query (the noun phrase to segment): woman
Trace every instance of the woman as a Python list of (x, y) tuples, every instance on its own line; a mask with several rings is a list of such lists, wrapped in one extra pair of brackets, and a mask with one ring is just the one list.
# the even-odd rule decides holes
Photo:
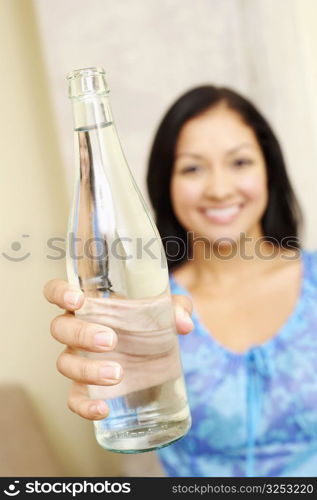
[[(206, 86), (187, 91), (167, 112), (157, 132), (151, 152), (147, 181), (151, 200), (169, 264), (171, 290), (174, 295), (175, 315), (182, 309), (190, 313), (193, 304), (193, 332), (180, 337), (181, 352), (193, 421), (191, 430), (183, 439), (157, 452), (167, 474), (173, 476), (311, 476), (317, 475), (317, 312), (315, 306), (317, 295), (317, 255), (301, 249), (298, 238), (301, 214), (287, 175), (279, 144), (267, 122), (249, 101), (229, 89)], [(99, 401), (93, 414), (83, 384), (100, 383), (97, 374), (98, 366), (75, 356), (74, 347), (91, 349), (91, 333), (98, 325), (82, 325), (68, 312), (52, 322), (52, 334), (57, 340), (69, 346), (59, 359), (58, 368), (62, 373), (75, 381), (69, 404), (74, 411), (87, 418), (103, 417), (108, 413), (105, 404)], [(46, 285), (45, 294), (50, 301), (72, 311), (82, 305), (83, 297), (78, 294), (78, 303), (68, 307), (61, 297), (69, 292), (67, 283), (54, 280)], [(191, 328), (191, 323), (176, 315), (178, 332), (187, 333)], [(107, 376), (104, 383), (116, 383)]]

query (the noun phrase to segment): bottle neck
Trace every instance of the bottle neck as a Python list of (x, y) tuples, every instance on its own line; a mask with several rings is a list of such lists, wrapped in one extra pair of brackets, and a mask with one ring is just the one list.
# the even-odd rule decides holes
[(75, 131), (83, 131), (92, 130), (98, 128), (103, 128), (113, 123), (113, 119), (108, 96), (95, 94), (89, 96), (72, 99), (73, 115), (74, 127)]

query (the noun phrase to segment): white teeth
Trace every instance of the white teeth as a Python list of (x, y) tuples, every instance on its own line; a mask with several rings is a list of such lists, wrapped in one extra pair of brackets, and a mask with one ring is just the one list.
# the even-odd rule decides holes
[(209, 216), (231, 216), (237, 214), (239, 210), (239, 205), (234, 205), (229, 207), (223, 208), (210, 208), (205, 210), (206, 215)]

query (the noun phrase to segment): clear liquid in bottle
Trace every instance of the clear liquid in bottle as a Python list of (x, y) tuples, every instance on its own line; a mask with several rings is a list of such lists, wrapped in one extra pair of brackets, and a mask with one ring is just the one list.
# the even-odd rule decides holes
[(162, 243), (154, 222), (125, 160), (112, 118), (103, 71), (94, 67), (73, 72), (69, 77), (75, 124), (75, 156), (77, 163), (75, 186), (72, 209), (70, 216), (67, 243), (67, 271), (69, 282), (81, 288), (85, 295), (84, 306), (75, 313), (80, 319), (112, 328), (117, 334), (118, 342), (114, 350), (104, 353), (81, 352), (83, 356), (93, 359), (118, 362), (123, 367), (123, 378), (118, 384), (109, 386), (88, 385), (91, 398), (105, 400), (110, 409), (109, 417), (94, 422), (96, 438), (99, 444), (106, 449), (123, 453), (137, 453), (165, 446), (181, 438), (189, 430), (191, 422), (180, 356), (169, 285), (167, 263)]

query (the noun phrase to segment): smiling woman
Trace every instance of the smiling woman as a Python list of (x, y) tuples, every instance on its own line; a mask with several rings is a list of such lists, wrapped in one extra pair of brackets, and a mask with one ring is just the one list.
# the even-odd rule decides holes
[[(193, 333), (180, 339), (186, 380), (193, 419), (192, 429), (184, 439), (158, 454), (169, 476), (268, 476), (317, 474), (317, 457), (314, 430), (317, 406), (317, 342), (316, 338), (317, 314), (312, 306), (317, 297), (317, 255), (300, 249), (298, 235), (302, 219), (301, 212), (288, 178), (280, 146), (270, 126), (251, 102), (230, 89), (205, 86), (191, 90), (178, 99), (162, 120), (152, 146), (147, 181), (157, 223), (169, 261), (172, 292), (190, 297), (194, 307), (193, 317), (195, 326)], [(311, 398), (310, 383), (307, 377), (307, 362), (311, 373), (315, 373), (313, 385), (315, 397)], [(309, 356), (303, 355), (307, 342), (311, 349)], [(288, 367), (296, 365), (296, 375)], [(281, 397), (283, 406), (276, 404)]]
[[(280, 147), (269, 125), (249, 101), (230, 90), (210, 86), (194, 89), (178, 100), (165, 116), (154, 141), (148, 175), (149, 192), (156, 212), (157, 222), (173, 272), (172, 276), (190, 292), (192, 300), (204, 323), (220, 343), (237, 352), (243, 352), (254, 345), (271, 338), (292, 310), (299, 292), (302, 268), (298, 246), (298, 227), (301, 220), (300, 210), (288, 179)], [(170, 257), (168, 244), (179, 241), (186, 234), (187, 256)], [(165, 153), (162, 181), (157, 178), (157, 150)], [(175, 140), (166, 150), (167, 135)], [(289, 288), (289, 279), (296, 286)], [(170, 212), (166, 214), (166, 206), (170, 206)], [(278, 302), (279, 308), (271, 314)], [(165, 193), (171, 194), (168, 201)]]
[[(203, 86), (191, 90), (179, 98), (171, 107), (163, 118), (154, 140), (150, 157), (147, 181), (150, 198), (157, 216), (157, 223), (169, 260), (170, 268), (178, 266), (190, 253), (187, 231), (206, 236), (205, 231), (209, 231), (214, 241), (227, 239), (237, 241), (241, 231), (244, 235), (263, 236), (285, 247), (291, 242), (291, 248), (299, 248), (297, 238), (302, 222), (301, 211), (288, 178), (280, 146), (269, 124), (250, 101), (230, 89), (210, 86)], [(188, 252), (182, 252), (185, 246)]]

